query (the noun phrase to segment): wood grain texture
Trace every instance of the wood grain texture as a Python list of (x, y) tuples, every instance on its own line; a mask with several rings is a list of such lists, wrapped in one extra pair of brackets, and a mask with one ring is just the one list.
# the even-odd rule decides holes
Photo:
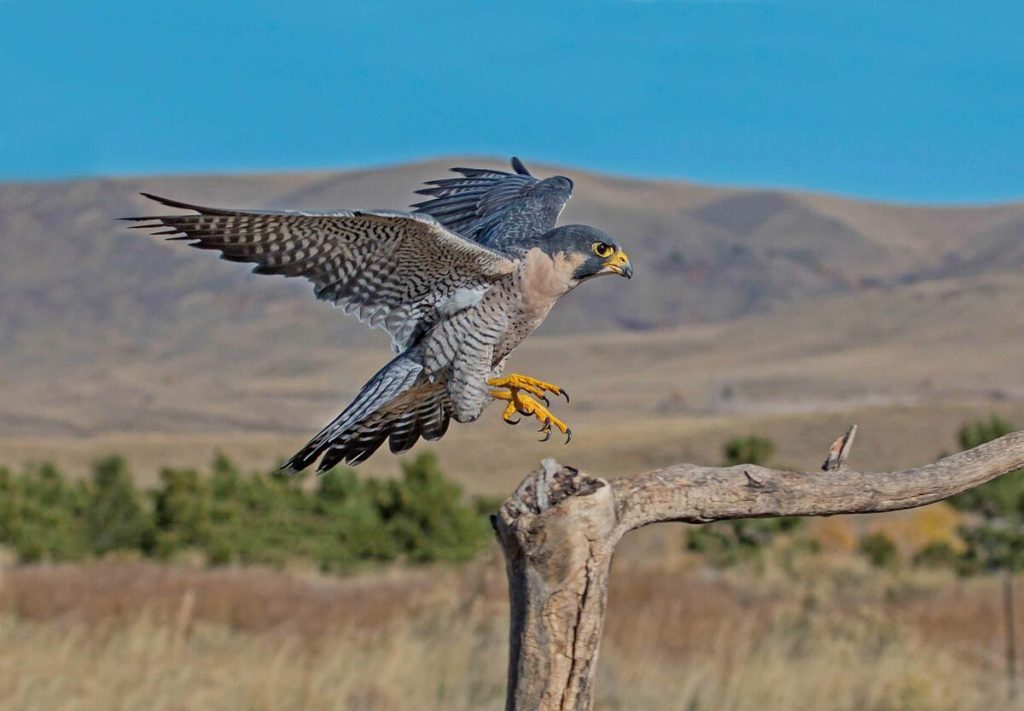
[(506, 708), (510, 711), (585, 711), (592, 708), (594, 682), (614, 548), (625, 532), (664, 520), (697, 523), (748, 517), (809, 516), (880, 512), (916, 507), (939, 501), (1024, 466), (1024, 430), (924, 466), (894, 472), (861, 472), (845, 468), (855, 428), (833, 445), (832, 468), (823, 472), (793, 472), (748, 465), (719, 468), (684, 464), (615, 480), (598, 479), (549, 459), (523, 481), (492, 519), (505, 555), (511, 606), (509, 682)]

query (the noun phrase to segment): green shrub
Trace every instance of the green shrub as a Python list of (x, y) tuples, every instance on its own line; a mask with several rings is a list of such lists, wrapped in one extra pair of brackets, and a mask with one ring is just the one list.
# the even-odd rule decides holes
[[(763, 549), (769, 546), (781, 535), (795, 533), (803, 524), (803, 519), (798, 517), (778, 517), (774, 518), (741, 519), (704, 524), (691, 528), (686, 534), (686, 546), (688, 550), (701, 554), (708, 563), (716, 567), (727, 567), (741, 562), (759, 557)], [(775, 450), (773, 441), (755, 434), (731, 439), (723, 447), (723, 462), (726, 467), (744, 464), (764, 465), (773, 455)], [(813, 552), (817, 547), (795, 540), (789, 555), (799, 552)]]
[[(1024, 470), (1019, 470), (1004, 475), (982, 485), (950, 498), (948, 502), (960, 510), (975, 513), (988, 520), (1019, 518), (1024, 512)], [(977, 420), (966, 424), (959, 430), (958, 439), (963, 450), (970, 449), (1014, 431), (1013, 425), (995, 414), (988, 420)]]
[(388, 529), (378, 505), (380, 483), (375, 481), (363, 482), (358, 479), (354, 471), (333, 469), (321, 476), (316, 494), (316, 510), (326, 521), (328, 535), (322, 537), (318, 557), (321, 568), (327, 570), (342, 569), (359, 560), (378, 561), (393, 560), (400, 555), (400, 546)]
[(46, 559), (57, 560), (76, 560), (88, 554), (90, 549), (82, 515), (87, 500), (83, 486), (70, 486), (52, 465), (45, 464), (27, 468), (19, 477), (8, 474), (4, 477), (5, 518), (0, 541), (12, 547), (21, 562), (33, 562)]
[(960, 570), (962, 565), (961, 557), (947, 541), (932, 541), (920, 549), (913, 557), (912, 562), (915, 567), (928, 568), (948, 568), (952, 570)]
[(315, 488), (306, 487), (304, 476), (285, 477), (274, 474), (243, 476), (227, 458), (219, 454), (205, 477), (193, 469), (166, 469), (161, 472), (158, 486), (143, 497), (134, 486), (124, 460), (115, 456), (96, 462), (90, 481), (69, 484), (53, 466), (31, 467), (17, 475), (0, 468), (0, 545), (12, 547), (21, 561), (72, 560), (119, 550), (132, 550), (163, 560), (190, 550), (202, 553), (211, 566), (230, 563), (282, 565), (294, 557), (315, 562), (324, 570), (340, 571), (364, 561), (388, 561), (400, 558), (414, 562), (467, 560), (490, 539), (490, 531), (478, 501), (466, 501), (460, 487), (444, 478), (433, 457), (424, 455), (402, 465), (404, 475), (398, 480), (361, 479), (350, 469), (334, 469), (320, 477)]
[(159, 558), (167, 558), (182, 548), (205, 548), (208, 544), (212, 534), (211, 511), (211, 487), (201, 479), (196, 470), (163, 469), (160, 474), (161, 487), (152, 493), (154, 528), (153, 544), (148, 551)]
[(755, 435), (750, 435), (745, 437), (738, 437), (728, 441), (724, 447), (724, 466), (732, 466), (742, 464), (764, 465), (774, 455), (775, 449), (773, 440)]
[(20, 523), (19, 494), (14, 476), (8, 469), (0, 466), (0, 545), (12, 545)]
[[(728, 567), (744, 561), (754, 559), (781, 534), (788, 534), (800, 529), (804, 520), (796, 516), (759, 519), (742, 519), (705, 524), (694, 527), (688, 533), (686, 541), (688, 550), (701, 554), (709, 564), (715, 567)], [(798, 546), (802, 550), (811, 552), (814, 547)]]
[(91, 485), (87, 490), (82, 516), (92, 552), (99, 555), (115, 550), (143, 550), (148, 547), (153, 536), (153, 521), (148, 512), (144, 511), (138, 494), (135, 489), (125, 461), (120, 457), (112, 456), (98, 461), (94, 464)]
[(962, 526), (959, 530), (959, 535), (967, 547), (961, 558), (960, 572), (966, 575), (1003, 570), (1013, 573), (1024, 568), (1024, 537), (1018, 523), (996, 522)]
[(467, 560), (474, 555), (489, 536), (490, 530), (484, 518), (471, 508), (462, 503), (462, 490), (457, 484), (445, 480), (439, 469), (435, 458), (429, 454), (421, 454), (411, 462), (402, 462), (403, 478), (398, 481), (389, 481), (382, 486), (378, 499), (381, 516), (401, 550), (410, 560), (424, 562), (435, 560)]
[(872, 565), (879, 568), (896, 568), (899, 563), (899, 552), (895, 543), (889, 536), (882, 532), (874, 532), (865, 536), (860, 540), (859, 551), (866, 556)]
[[(966, 546), (960, 569), (964, 574), (1002, 570), (1012, 572), (1024, 569), (1024, 470), (1017, 470), (951, 498), (950, 503), (966, 514), (964, 524), (958, 531)], [(1014, 425), (995, 415), (988, 420), (978, 420), (964, 425), (959, 432), (959, 442), (964, 449), (972, 448), (1014, 431)]]

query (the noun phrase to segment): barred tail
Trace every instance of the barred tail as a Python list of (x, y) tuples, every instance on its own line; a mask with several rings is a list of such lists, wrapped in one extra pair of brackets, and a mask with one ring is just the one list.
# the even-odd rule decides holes
[(350, 465), (356, 465), (370, 456), (390, 437), (390, 450), (395, 453), (406, 451), (422, 436), (429, 440), (439, 439), (446, 431), (452, 414), (445, 381), (430, 382), (422, 375), (422, 366), (407, 354), (400, 354), (368, 381), (350, 405), (287, 462), (282, 468), (282, 473), (293, 473), (303, 470), (323, 455), (317, 468), (318, 472), (326, 471), (343, 461)]

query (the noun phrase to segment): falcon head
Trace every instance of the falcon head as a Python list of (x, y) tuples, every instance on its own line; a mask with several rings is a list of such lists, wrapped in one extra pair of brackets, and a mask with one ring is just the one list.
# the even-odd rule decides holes
[(553, 230), (543, 237), (544, 249), (553, 257), (562, 256), (573, 268), (572, 279), (577, 282), (607, 274), (616, 274), (628, 278), (632, 277), (633, 269), (630, 259), (615, 238), (595, 228), (584, 225), (566, 225)]

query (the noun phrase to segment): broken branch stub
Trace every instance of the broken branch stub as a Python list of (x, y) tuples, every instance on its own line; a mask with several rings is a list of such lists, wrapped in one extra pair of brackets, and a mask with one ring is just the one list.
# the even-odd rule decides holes
[(922, 467), (887, 473), (853, 471), (845, 466), (856, 432), (855, 425), (833, 445), (822, 472), (800, 473), (747, 465), (722, 468), (679, 465), (626, 478), (607, 480), (591, 476), (548, 459), (516, 489), (492, 520), (505, 556), (511, 606), (509, 683), (506, 707), (509, 711), (585, 711), (592, 708), (595, 671), (605, 612), (611, 561), (616, 543), (630, 530), (661, 521), (700, 523), (734, 518), (881, 512), (914, 507), (938, 501), (1024, 466), (1024, 432), (1017, 432)]
[(822, 471), (834, 471), (842, 468), (846, 466), (846, 461), (853, 444), (857, 430), (857, 425), (852, 425), (849, 429), (846, 434), (836, 440), (831, 446), (827, 457), (822, 466)]

